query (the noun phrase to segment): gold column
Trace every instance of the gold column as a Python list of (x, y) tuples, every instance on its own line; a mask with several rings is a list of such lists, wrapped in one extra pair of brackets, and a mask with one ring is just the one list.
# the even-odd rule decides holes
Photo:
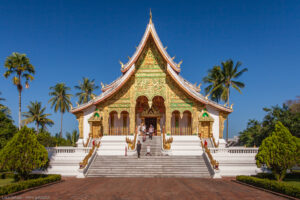
[(197, 127), (198, 119), (197, 108), (195, 107), (194, 106), (193, 111), (191, 114), (192, 114), (192, 128), (191, 126), (192, 130), (192, 134), (197, 133)]
[(219, 113), (219, 138), (221, 138), (222, 140), (223, 137), (224, 123), (227, 118), (228, 114), (227, 114), (220, 112)]
[(166, 100), (165, 102), (166, 106), (165, 104), (166, 109), (165, 120), (165, 133), (167, 133), (171, 134), (171, 118), (172, 114), (171, 116), (170, 101), (170, 88), (168, 87), (166, 91)]
[(157, 136), (161, 136), (161, 132), (160, 121), (160, 117), (158, 117), (157, 120)]
[(78, 122), (79, 134), (79, 138), (82, 139), (83, 137), (83, 123), (84, 119), (83, 112), (79, 112), (81, 113), (76, 114), (76, 118)]
[(105, 108), (103, 110), (103, 135), (108, 135), (109, 133), (109, 123), (108, 121), (109, 117), (108, 110), (109, 109)]
[(130, 129), (130, 133), (128, 134), (134, 134), (135, 132), (135, 120), (136, 122), (135, 115), (135, 103), (131, 102), (132, 103), (133, 103), (130, 108), (129, 118), (130, 122), (130, 127), (129, 127)]

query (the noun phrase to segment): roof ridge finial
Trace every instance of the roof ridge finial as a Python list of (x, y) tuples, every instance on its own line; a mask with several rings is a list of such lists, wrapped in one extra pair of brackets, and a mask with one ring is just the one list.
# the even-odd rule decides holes
[(152, 24), (152, 16), (151, 7), (150, 10), (150, 14), (149, 12), (150, 19), (149, 20), (149, 24)]

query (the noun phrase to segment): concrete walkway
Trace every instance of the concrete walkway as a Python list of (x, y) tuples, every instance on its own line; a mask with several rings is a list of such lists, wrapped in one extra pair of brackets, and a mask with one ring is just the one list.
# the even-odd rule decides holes
[(214, 199), (247, 200), (259, 199), (264, 200), (273, 199), (285, 199), (272, 194), (249, 187), (232, 182), (230, 179), (222, 179), (218, 180), (214, 179), (184, 178), (87, 178), (83, 179), (69, 178), (64, 178), (64, 182), (27, 192), (15, 198), (20, 199), (66, 199), (87, 200), (100, 199), (107, 200), (111, 199), (116, 200), (143, 199), (155, 200), (158, 199), (182, 200), (195, 199), (207, 199), (212, 200)]

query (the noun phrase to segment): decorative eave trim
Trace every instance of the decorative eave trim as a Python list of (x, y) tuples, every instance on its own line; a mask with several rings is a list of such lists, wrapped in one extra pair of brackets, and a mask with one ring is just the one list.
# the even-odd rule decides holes
[(73, 109), (69, 111), (74, 114), (75, 113), (79, 112), (87, 108), (92, 105), (95, 105), (105, 100), (110, 97), (118, 91), (127, 81), (135, 71), (135, 65), (133, 65), (133, 67), (125, 74), (114, 84), (114, 86), (102, 93), (94, 99), (84, 104), (79, 105), (77, 108), (73, 108)]
[(132, 65), (136, 62), (143, 50), (147, 42), (150, 35), (151, 34), (157, 47), (161, 54), (168, 63), (172, 68), (175, 72), (179, 73), (180, 71), (180, 67), (178, 67), (178, 66), (169, 55), (163, 46), (161, 41), (158, 36), (153, 23), (149, 23), (147, 26), (146, 30), (140, 43), (135, 52), (128, 62), (127, 62), (121, 70), (122, 73), (124, 73), (128, 71)]
[(229, 108), (223, 106), (215, 102), (208, 99), (205, 99), (205, 97), (199, 93), (193, 90), (192, 92), (192, 88), (188, 89), (188, 86), (185, 86), (183, 82), (180, 79), (178, 74), (174, 72), (170, 66), (168, 64), (167, 69), (167, 70), (171, 76), (184, 91), (192, 97), (198, 101), (206, 105), (209, 105), (219, 110), (223, 111), (227, 113), (231, 113), (233, 110)]

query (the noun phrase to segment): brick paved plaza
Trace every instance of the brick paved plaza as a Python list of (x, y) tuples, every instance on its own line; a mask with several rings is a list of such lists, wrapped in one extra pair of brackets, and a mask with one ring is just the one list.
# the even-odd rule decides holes
[(232, 182), (230, 179), (219, 179), (221, 180), (211, 179), (183, 178), (87, 178), (83, 179), (69, 178), (65, 178), (63, 182), (35, 190), (24, 193), (16, 198), (21, 199), (31, 199), (35, 198), (46, 199), (84, 199), (88, 200), (99, 199), (103, 199), (107, 200), (112, 199), (117, 200), (140, 199), (168, 199), (172, 200), (183, 199), (207, 199), (211, 200), (216, 199), (228, 199), (232, 200), (236, 199), (241, 200), (250, 199), (248, 200), (259, 199), (267, 200), (270, 199), (285, 199), (260, 190), (259, 190)]

